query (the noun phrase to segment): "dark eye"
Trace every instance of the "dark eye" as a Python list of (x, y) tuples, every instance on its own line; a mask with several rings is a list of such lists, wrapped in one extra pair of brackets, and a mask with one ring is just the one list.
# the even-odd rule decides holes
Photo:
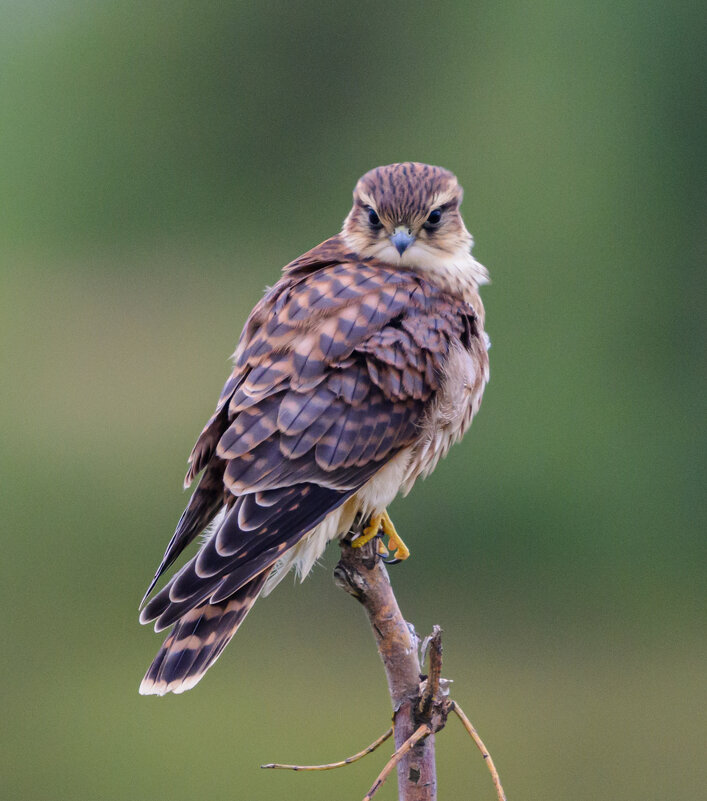
[(436, 209), (431, 211), (427, 219), (426, 224), (430, 226), (435, 226), (439, 223), (441, 219), (442, 213), (440, 209)]
[(368, 213), (368, 219), (369, 223), (372, 227), (377, 228), (381, 225), (379, 217), (374, 210), (369, 208)]

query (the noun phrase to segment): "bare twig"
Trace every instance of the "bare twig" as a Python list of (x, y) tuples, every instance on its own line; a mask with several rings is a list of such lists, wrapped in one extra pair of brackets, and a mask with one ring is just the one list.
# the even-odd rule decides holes
[(382, 735), (360, 752), (341, 761), (318, 765), (294, 765), (278, 763), (270, 763), (259, 766), (264, 769), (287, 769), (295, 771), (320, 771), (329, 770), (345, 766), (354, 763), (374, 751), (393, 734), (392, 726)]
[(455, 712), (474, 741), (486, 762), (494, 784), (499, 801), (506, 801), (506, 796), (500, 781), (499, 775), (491, 756), (470, 720), (456, 702), (451, 702), (451, 711)]
[(420, 740), (432, 734), (432, 728), (427, 724), (421, 724), (415, 731), (394, 753), (386, 764), (374, 783), (362, 801), (369, 801), (382, 785), (385, 781), (390, 773), (396, 766)]

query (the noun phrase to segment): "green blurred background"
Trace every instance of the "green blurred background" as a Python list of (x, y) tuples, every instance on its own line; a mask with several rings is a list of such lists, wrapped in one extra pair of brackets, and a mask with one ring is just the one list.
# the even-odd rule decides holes
[[(700, 32), (705, 20), (699, 3), (618, 2), (303, 3), (91, 2), (0, 2), (1, 471), (3, 528), (1, 797), (29, 800), (352, 799), (363, 797), (389, 749), (343, 771), (309, 775), (259, 772), (261, 761), (332, 761), (359, 750), (389, 725), (385, 680), (362, 612), (330, 581), (336, 547), (302, 587), (288, 580), (256, 609), (223, 657), (197, 689), (181, 697), (142, 698), (136, 689), (162, 638), (137, 624), (137, 605), (187, 498), (180, 490), (188, 450), (215, 404), (243, 320), (283, 264), (338, 230), (358, 175), (379, 164), (411, 159), (444, 165), (456, 172), (466, 190), (463, 212), (494, 282), (483, 293), (492, 343), (492, 381), (471, 433), (430, 478), (392, 510), (414, 558), (391, 571), (403, 610), (423, 634), (439, 622), (447, 632), (445, 674), (493, 753), (511, 800), (695, 798), (704, 791), (704, 528), (703, 248), (698, 224), (703, 215)], [(459, 726), (452, 723), (438, 739), (440, 799), (494, 798), (486, 768)], [(393, 783), (379, 797), (395, 798)]]

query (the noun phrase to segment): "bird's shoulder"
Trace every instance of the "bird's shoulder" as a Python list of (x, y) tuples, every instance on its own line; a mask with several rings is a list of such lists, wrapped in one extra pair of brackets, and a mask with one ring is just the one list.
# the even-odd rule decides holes
[(300, 335), (311, 329), (323, 328), (325, 338), (328, 329), (327, 322), (333, 317), (341, 320), (339, 328), (349, 341), (394, 323), (399, 324), (401, 318), (417, 318), (419, 329), (428, 325), (434, 331), (446, 322), (459, 331), (479, 316), (477, 310), (461, 298), (447, 292), (412, 270), (404, 269), (370, 258), (361, 258), (349, 249), (340, 234), (326, 240), (284, 267), (282, 276), (254, 308), (245, 325), (234, 358), (236, 365), (244, 364), (256, 358), (263, 339), (267, 338), (276, 349), (286, 344), (282, 340)]

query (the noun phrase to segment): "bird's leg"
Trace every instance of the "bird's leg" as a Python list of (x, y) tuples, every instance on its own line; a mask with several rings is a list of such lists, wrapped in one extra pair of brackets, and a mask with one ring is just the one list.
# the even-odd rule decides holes
[(361, 547), (378, 535), (380, 529), (382, 529), (384, 535), (389, 538), (388, 547), (389, 550), (396, 549), (394, 555), (397, 560), (401, 561), (408, 558), (411, 553), (397, 532), (393, 523), (386, 510), (381, 513), (371, 516), (368, 526), (364, 528), (362, 533), (351, 543), (353, 547)]

